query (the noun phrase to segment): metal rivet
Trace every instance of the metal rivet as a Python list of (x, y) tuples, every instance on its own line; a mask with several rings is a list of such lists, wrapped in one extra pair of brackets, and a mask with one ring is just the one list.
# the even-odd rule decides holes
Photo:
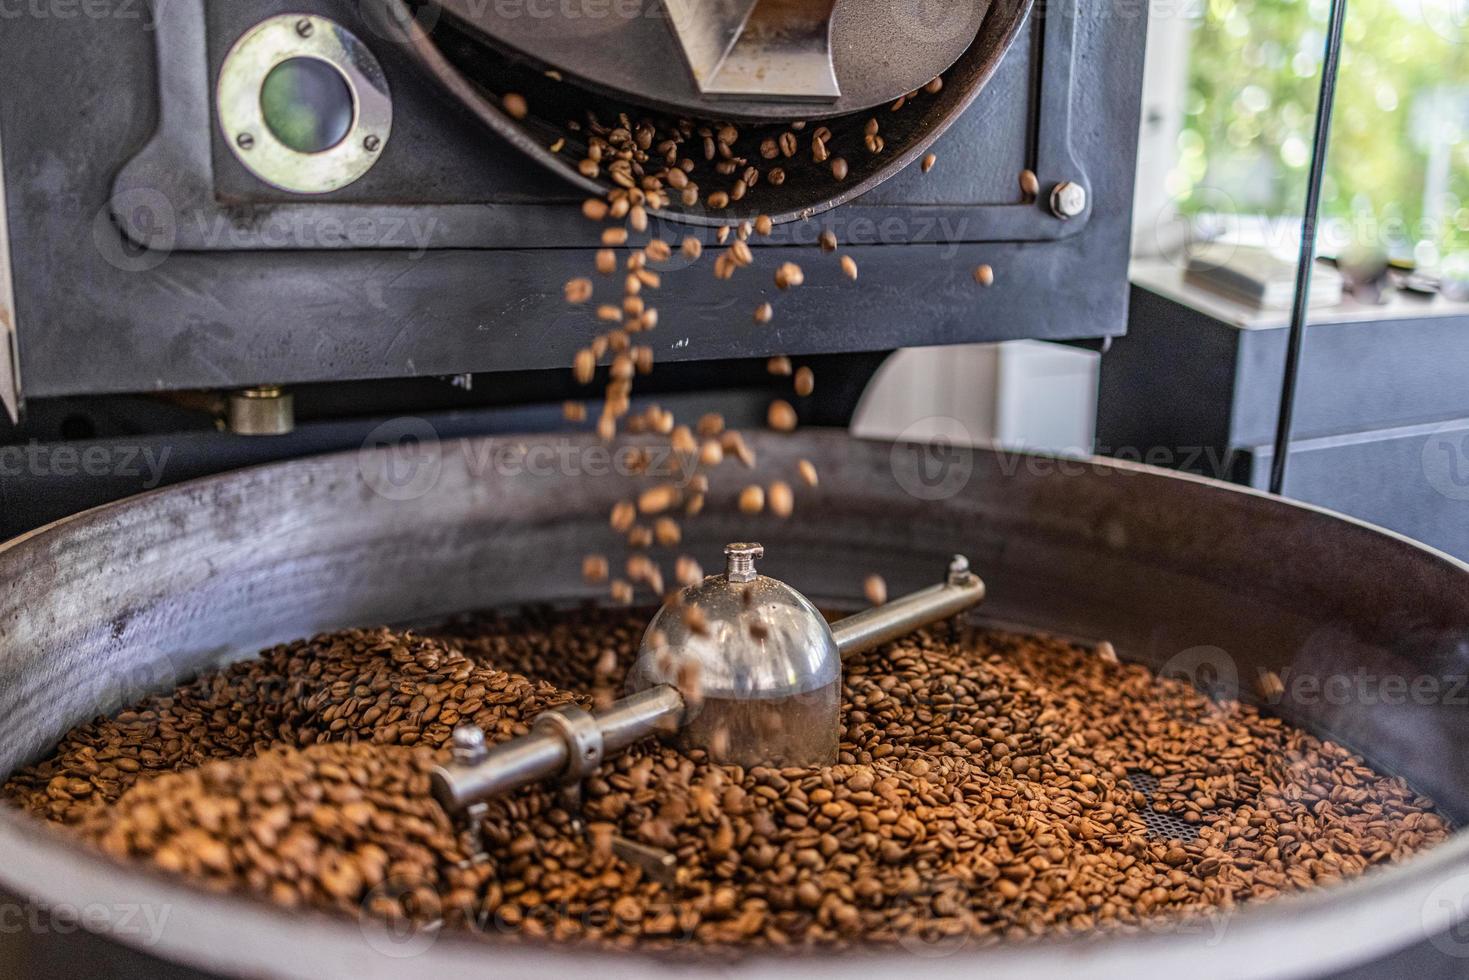
[(309, 19), (303, 18), (296, 22), (295, 28), (298, 35), (304, 38), (309, 37), (313, 33), (314, 27), (312, 23)]
[(1064, 220), (1080, 216), (1087, 209), (1088, 197), (1086, 189), (1079, 184), (1070, 181), (1058, 184), (1054, 189), (1051, 196), (1051, 211), (1059, 218)]
[(243, 150), (248, 150), (252, 148), (255, 142), (252, 134), (247, 132), (238, 134), (236, 138), (236, 143), (239, 148)]
[(378, 150), (381, 145), (381, 141), (379, 137), (375, 135), (369, 135), (364, 138), (363, 144), (365, 149), (370, 152), (374, 152)]

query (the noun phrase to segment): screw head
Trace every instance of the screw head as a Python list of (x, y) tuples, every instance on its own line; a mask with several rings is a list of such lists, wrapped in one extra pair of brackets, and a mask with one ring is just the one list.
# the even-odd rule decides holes
[(363, 145), (366, 150), (370, 152), (375, 152), (381, 147), (381, 139), (376, 135), (369, 135), (364, 138)]
[(299, 36), (305, 38), (311, 36), (314, 30), (314, 26), (310, 20), (306, 18), (299, 19), (295, 26), (296, 31)]
[(250, 150), (254, 145), (255, 141), (253, 135), (247, 132), (244, 132), (237, 135), (235, 142), (238, 147), (243, 150)]
[(478, 764), (487, 752), (485, 732), (476, 725), (462, 725), (455, 728), (451, 737), (451, 753), (456, 761), (468, 765)]
[(757, 543), (748, 543), (740, 542), (727, 545), (724, 551), (727, 558), (726, 577), (729, 582), (744, 583), (755, 581), (757, 575), (755, 560), (763, 557), (764, 551), (763, 546)]
[(1060, 183), (1054, 188), (1051, 198), (1051, 208), (1056, 217), (1066, 220), (1080, 216), (1087, 209), (1088, 197), (1086, 189), (1079, 184), (1070, 181)]

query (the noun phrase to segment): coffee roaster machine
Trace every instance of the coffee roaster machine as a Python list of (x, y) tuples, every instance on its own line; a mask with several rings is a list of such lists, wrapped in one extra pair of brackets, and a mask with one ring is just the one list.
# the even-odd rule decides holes
[[(1457, 822), (1469, 817), (1469, 710), (1449, 695), (1469, 668), (1469, 568), (1400, 538), (1288, 501), (1125, 464), (852, 440), (838, 431), (886, 352), (901, 346), (1033, 338), (1105, 347), (1122, 333), (1144, 22), (1141, 9), (1068, 0), (771, 4), (637, 0), (407, 4), (394, 0), (117, 0), (91, 4), (35, 3), (0, 22), (0, 462), (0, 648), (0, 772), (35, 758), (73, 724), (221, 659), (325, 628), (426, 619), (489, 604), (586, 597), (564, 557), (611, 540), (605, 515), (637, 479), (495, 466), (535, 437), (577, 454), (598, 441), (561, 421), (560, 401), (581, 395), (565, 371), (590, 324), (562, 301), (561, 283), (589, 269), (597, 235), (578, 206), (596, 188), (563, 145), (566, 107), (631, 105), (741, 119), (861, 120), (941, 71), (944, 89), (885, 119), (886, 153), (856, 156), (845, 182), (792, 181), (760, 206), (779, 222), (760, 250), (801, 258), (828, 227), (860, 265), (862, 289), (826, 271), (782, 298), (778, 322), (761, 327), (747, 315), (770, 291), (768, 275), (715, 283), (703, 267), (665, 273), (656, 368), (639, 396), (756, 427), (772, 394), (762, 359), (785, 353), (817, 366), (821, 382), (796, 435), (751, 437), (763, 460), (818, 463), (817, 522), (740, 517), (730, 507), (688, 524), (685, 547), (712, 560), (728, 541), (764, 540), (769, 572), (836, 606), (861, 592), (836, 569), (883, 568), (895, 592), (930, 585), (950, 552), (964, 550), (988, 586), (985, 617), (1114, 643), (1120, 653), (1247, 697), (1259, 671), (1363, 671), (1435, 681), (1443, 696), (1409, 704), (1282, 697), (1271, 709), (1351, 746), (1436, 798)], [(1079, 968), (1101, 976), (1460, 975), (1469, 946), (1456, 929), (1469, 908), (1469, 838), (1347, 885), (1238, 912), (1209, 930), (855, 961), (755, 959), (722, 970), (820, 975), (851, 969), (1032, 976)], [(0, 952), (20, 972), (99, 969), (115, 974), (398, 975), (406, 966), (353, 923), (284, 914), (241, 898), (205, 894), (77, 851), (15, 814), (1, 813), (0, 882), (20, 909), (168, 908), (160, 931), (6, 926)], [(496, 951), (445, 936), (414, 952), (412, 972), (647, 972), (647, 961), (522, 948)], [(662, 237), (713, 236), (741, 211), (667, 207), (652, 216)], [(500, 98), (513, 84), (532, 109), (521, 119)], [(749, 31), (763, 16), (791, 16), (783, 31)], [(970, 271), (991, 265), (995, 285), (976, 288)], [(737, 475), (724, 474), (710, 493), (732, 495)], [(914, 161), (930, 151), (941, 163), (925, 175)]]

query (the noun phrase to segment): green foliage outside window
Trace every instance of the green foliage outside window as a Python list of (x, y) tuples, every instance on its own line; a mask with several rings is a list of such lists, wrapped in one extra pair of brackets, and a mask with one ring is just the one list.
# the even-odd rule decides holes
[[(1462, 137), (1469, 118), (1469, 5), (1463, 0), (1348, 0), (1346, 37), (1323, 200), (1323, 251), (1330, 253), (1349, 243), (1366, 244), (1432, 262), (1437, 255), (1469, 249), (1469, 148)], [(1328, 10), (1325, 0), (1203, 0), (1193, 13), (1189, 86), (1178, 160), (1169, 189), (1189, 214), (1230, 207), (1239, 214), (1299, 215), (1303, 203)]]

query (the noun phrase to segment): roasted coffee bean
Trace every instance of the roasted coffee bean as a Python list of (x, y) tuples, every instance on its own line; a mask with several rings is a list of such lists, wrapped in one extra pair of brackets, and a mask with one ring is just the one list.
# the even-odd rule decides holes
[(848, 255), (843, 255), (840, 260), (840, 265), (844, 275), (851, 280), (856, 281), (858, 278), (858, 267), (856, 261)]
[(660, 514), (677, 505), (681, 496), (681, 490), (675, 484), (667, 483), (646, 490), (639, 496), (638, 507), (639, 511), (645, 514)]
[(768, 324), (773, 318), (773, 308), (771, 304), (767, 302), (759, 305), (756, 309), (754, 315), (754, 322), (758, 324)]
[(655, 521), (653, 529), (656, 542), (663, 547), (675, 547), (681, 542), (682, 534), (679, 524), (670, 517), (660, 517)]
[(814, 487), (818, 486), (819, 482), (818, 472), (813, 464), (807, 460), (803, 459), (798, 461), (797, 466), (797, 470), (800, 477), (805, 484), (810, 487)]
[(791, 376), (793, 369), (790, 358), (782, 355), (770, 358), (767, 362), (767, 373), (776, 376), (783, 377), (787, 377)]
[(793, 407), (787, 402), (783, 400), (775, 400), (769, 405), (767, 415), (767, 423), (771, 429), (781, 432), (793, 432), (797, 425), (797, 416)]
[(1033, 171), (1026, 169), (1019, 174), (1019, 184), (1023, 198), (1027, 201), (1032, 201), (1036, 199), (1040, 190), (1038, 178)]
[(636, 520), (637, 508), (633, 502), (624, 500), (616, 503), (612, 509), (609, 521), (611, 529), (619, 533), (624, 533), (628, 531)]
[(609, 563), (605, 556), (597, 554), (589, 554), (583, 558), (582, 567), (582, 577), (588, 584), (600, 584), (607, 580), (609, 573)]
[(809, 397), (814, 391), (814, 373), (810, 367), (802, 366), (795, 373), (793, 380), (793, 388), (796, 394), (801, 397)]
[(921, 168), (923, 173), (928, 174), (933, 168), (937, 161), (936, 155), (932, 153), (928, 153), (923, 158), (921, 162)]
[(596, 357), (593, 351), (587, 347), (578, 351), (574, 358), (573, 371), (575, 380), (581, 384), (588, 384), (594, 379), (596, 368)]
[(509, 116), (518, 121), (526, 118), (528, 111), (528, 105), (525, 97), (517, 93), (507, 93), (502, 98), (502, 107)]
[(802, 285), (804, 281), (804, 274), (800, 266), (792, 262), (785, 262), (777, 270), (775, 274), (775, 283), (779, 289), (783, 290)]
[(834, 157), (831, 162), (830, 167), (833, 177), (838, 181), (844, 181), (847, 177), (849, 173), (849, 163), (842, 157)]
[(887, 587), (883, 577), (872, 573), (864, 581), (864, 594), (868, 602), (874, 606), (884, 604), (887, 600)]
[(756, 455), (749, 447), (739, 432), (735, 431), (727, 431), (721, 437), (720, 444), (726, 456), (735, 456), (748, 470), (756, 467)]
[[(428, 792), (429, 767), (446, 759), (448, 734), (462, 719), (483, 726), (492, 744), (525, 732), (534, 715), (587, 689), (611, 698), (637, 649), (647, 611), (533, 612), (461, 618), (426, 637), (386, 630), (346, 631), (272, 649), (68, 734), (52, 757), (13, 776), (6, 797), (106, 853), (199, 883), (286, 906), (458, 931), (478, 930), (492, 916), (497, 940), (558, 941), (611, 949), (888, 947), (941, 934), (988, 943), (1007, 938), (1163, 928), (1280, 894), (1338, 882), (1446, 840), (1450, 825), (1401, 780), (1376, 774), (1357, 756), (1238, 702), (1214, 703), (1185, 683), (1106, 659), (1091, 647), (946, 623), (844, 661), (839, 759), (829, 769), (742, 768), (717, 763), (732, 735), (719, 732), (710, 753), (685, 754), (652, 738), (609, 760), (586, 782), (579, 830), (555, 785), (535, 786), (489, 803), (477, 836), (438, 809)], [(618, 856), (618, 837), (678, 855), (679, 884), (664, 886)], [(1156, 838), (1142, 821), (1149, 805), (1197, 827), (1197, 840)], [(690, 700), (702, 699), (701, 677), (669, 654), (669, 670)], [(1143, 798), (1128, 781), (1131, 772), (1151, 771), (1159, 787)], [(608, 586), (613, 602), (633, 602), (633, 584), (624, 578)], [(696, 561), (679, 560), (680, 585), (701, 580)], [(645, 584), (661, 575), (646, 557), (632, 566)]]
[(696, 586), (702, 582), (705, 576), (703, 570), (696, 560), (684, 554), (678, 558), (675, 565), (675, 579), (681, 586), (688, 587)]
[(794, 496), (791, 487), (783, 481), (774, 481), (768, 487), (766, 493), (767, 505), (774, 516), (781, 518), (787, 518), (793, 513), (794, 505)]
[(752, 485), (744, 488), (741, 492), (738, 499), (738, 507), (741, 512), (748, 515), (759, 514), (765, 508), (765, 493), (764, 488), (758, 485)]
[(818, 238), (818, 242), (820, 249), (824, 252), (832, 252), (836, 250), (839, 243), (836, 235), (830, 228), (822, 230)]
[(980, 264), (974, 271), (973, 275), (975, 282), (985, 287), (992, 286), (995, 280), (995, 274), (993, 268), (987, 264)]
[(1268, 702), (1276, 701), (1284, 695), (1285, 691), (1284, 683), (1278, 674), (1273, 671), (1264, 671), (1257, 676), (1256, 687), (1256, 693), (1263, 699)]
[(565, 298), (568, 303), (575, 304), (583, 303), (592, 297), (593, 285), (590, 279), (584, 278), (576, 278), (567, 282), (564, 288)]

